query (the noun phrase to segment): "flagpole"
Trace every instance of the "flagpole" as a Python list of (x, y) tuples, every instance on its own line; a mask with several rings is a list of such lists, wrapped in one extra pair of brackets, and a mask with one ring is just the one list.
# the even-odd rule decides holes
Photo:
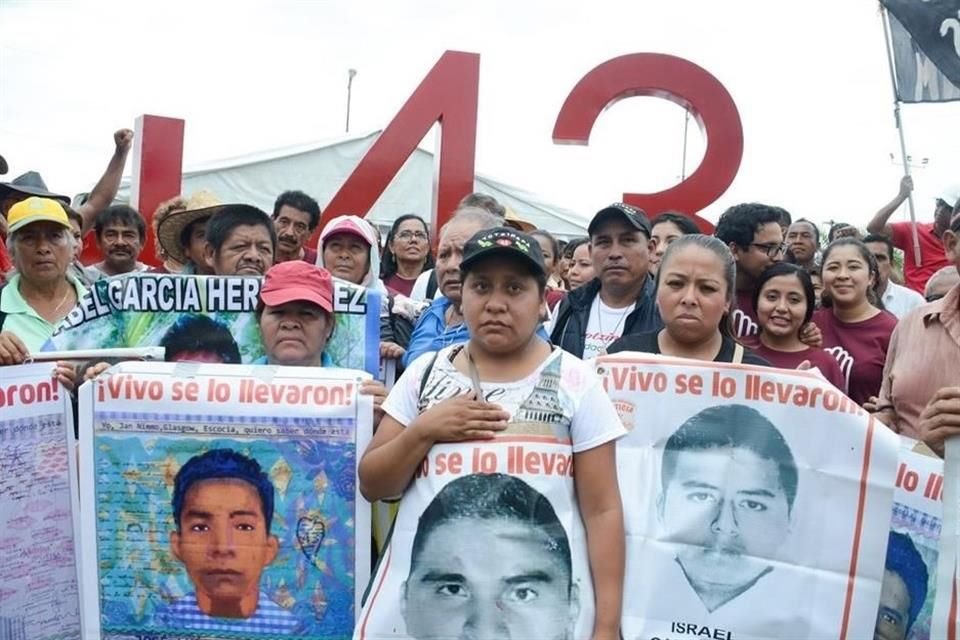
[[(885, 39), (885, 45), (894, 100), (894, 114), (895, 122), (898, 133), (904, 174), (910, 176), (910, 171), (900, 110), (900, 102), (897, 88), (895, 70), (892, 53), (892, 48), (888, 24), (888, 15), (885, 7), (881, 4), (882, 21)], [(920, 249), (912, 191), (908, 192), (908, 203), (911, 225), (912, 242), (914, 251), (914, 262), (917, 267), (921, 266), (921, 260)]]

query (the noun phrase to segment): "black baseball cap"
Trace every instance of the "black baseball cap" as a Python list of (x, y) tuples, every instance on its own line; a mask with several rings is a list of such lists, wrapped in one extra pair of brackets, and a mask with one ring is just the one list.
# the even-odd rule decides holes
[(497, 227), (497, 228), (481, 230), (472, 236), (464, 245), (463, 256), (460, 266), (461, 273), (465, 273), (480, 260), (493, 256), (515, 256), (526, 262), (535, 273), (545, 274), (546, 270), (540, 245), (534, 238), (527, 234), (510, 227)]
[(625, 220), (636, 229), (645, 233), (648, 239), (651, 237), (651, 224), (644, 211), (624, 203), (614, 203), (602, 209), (595, 214), (588, 227), (588, 234), (592, 237), (595, 233), (598, 226), (613, 217), (619, 217)]

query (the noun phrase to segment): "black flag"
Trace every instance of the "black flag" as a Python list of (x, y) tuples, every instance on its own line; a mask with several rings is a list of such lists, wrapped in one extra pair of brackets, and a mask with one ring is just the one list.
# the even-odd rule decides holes
[(880, 0), (888, 11), (897, 83), (898, 98), (904, 102), (935, 102), (960, 100), (960, 0)]

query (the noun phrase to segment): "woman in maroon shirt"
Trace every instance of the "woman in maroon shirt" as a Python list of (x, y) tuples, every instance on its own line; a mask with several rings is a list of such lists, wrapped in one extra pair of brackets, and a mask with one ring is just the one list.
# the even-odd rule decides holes
[(863, 243), (853, 238), (844, 238), (832, 242), (824, 252), (822, 261), (823, 293), (823, 308), (815, 313), (813, 319), (822, 332), (824, 348), (836, 357), (848, 382), (848, 396), (860, 405), (879, 393), (888, 345), (897, 321), (893, 315), (883, 310), (875, 288), (879, 278), (879, 271), (874, 257)]
[(755, 353), (776, 367), (786, 369), (795, 369), (804, 363), (817, 368), (830, 383), (843, 391), (847, 391), (846, 381), (836, 359), (822, 349), (809, 347), (800, 340), (800, 328), (810, 321), (816, 307), (816, 294), (809, 273), (798, 265), (780, 262), (771, 265), (759, 277), (752, 301), (759, 323), (760, 331), (756, 345), (751, 345)]
[(416, 280), (424, 271), (433, 267), (433, 257), (430, 251), (430, 242), (427, 224), (422, 218), (414, 214), (406, 214), (400, 216), (395, 220), (387, 237), (381, 264), (381, 280), (392, 293), (409, 297)]

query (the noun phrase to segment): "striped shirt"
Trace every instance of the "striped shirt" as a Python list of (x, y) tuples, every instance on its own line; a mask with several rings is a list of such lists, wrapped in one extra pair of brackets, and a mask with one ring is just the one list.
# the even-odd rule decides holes
[(195, 593), (189, 594), (160, 609), (155, 616), (155, 626), (162, 631), (197, 630), (208, 632), (214, 632), (274, 634), (290, 634), (298, 631), (301, 625), (299, 620), (290, 612), (274, 602), (264, 593), (260, 591), (257, 608), (252, 616), (244, 619), (234, 618), (212, 617), (199, 610)]

